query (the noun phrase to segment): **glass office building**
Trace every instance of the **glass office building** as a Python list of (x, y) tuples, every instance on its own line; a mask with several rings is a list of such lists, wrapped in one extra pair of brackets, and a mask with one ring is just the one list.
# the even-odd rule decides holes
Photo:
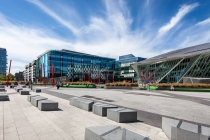
[(133, 69), (137, 72), (139, 79), (139, 84), (151, 82), (162, 83), (179, 83), (183, 82), (183, 78), (186, 77), (206, 78), (210, 78), (210, 43), (206, 43), (204, 44), (198, 45), (181, 49), (173, 51), (160, 55), (132, 64)]
[(131, 64), (144, 60), (146, 59), (141, 57), (136, 57), (132, 54), (128, 54), (128, 55), (119, 56), (119, 60), (116, 61), (115, 78), (118, 81), (125, 81), (134, 82), (138, 80), (137, 74), (136, 73), (131, 66)]
[(0, 74), (5, 74), (6, 76), (7, 64), (7, 50), (4, 48), (0, 48)]
[(115, 59), (111, 58), (104, 57), (88, 54), (62, 49), (63, 50), (50, 50), (44, 53), (39, 56), (36, 62), (36, 78), (39, 79), (40, 77), (41, 69), (42, 71), (42, 77), (51, 78), (52, 75), (51, 70), (51, 66), (54, 65), (54, 77), (59, 77), (66, 76), (68, 77), (70, 81), (86, 81), (91, 80), (92, 82), (97, 79), (104, 80), (111, 80), (112, 76), (110, 76), (113, 72), (115, 68)]

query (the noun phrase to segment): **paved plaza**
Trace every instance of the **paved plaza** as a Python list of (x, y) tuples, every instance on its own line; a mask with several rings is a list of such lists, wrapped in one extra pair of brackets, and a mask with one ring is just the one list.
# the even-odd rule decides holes
[[(92, 126), (117, 125), (132, 131), (141, 135), (146, 136), (153, 140), (168, 140), (161, 128), (161, 120), (162, 116), (166, 116), (198, 123), (209, 126), (210, 124), (210, 117), (209, 119), (210, 111), (210, 93), (196, 92), (154, 91), (126, 90), (91, 89), (63, 88), (57, 90), (56, 88), (41, 86), (42, 92), (40, 93), (35, 93), (31, 91), (30, 94), (35, 95), (40, 95), (54, 101), (59, 102), (59, 111), (41, 111), (36, 107), (34, 107), (31, 103), (27, 101), (27, 95), (21, 95), (12, 89), (6, 88), (10, 101), (0, 101), (0, 140), (36, 140), (41, 139), (45, 140), (52, 139), (58, 140), (62, 139), (75, 140), (84, 140), (85, 127)], [(138, 122), (132, 123), (117, 123), (108, 119), (80, 109), (73, 106), (69, 105), (69, 98), (74, 97), (74, 96), (85, 97), (95, 101), (105, 102), (111, 104), (134, 109), (138, 111)]]
[[(161, 127), (161, 120), (162, 116), (166, 116), (179, 119), (185, 120), (190, 122), (199, 123), (205, 125), (210, 126), (210, 93), (204, 92), (188, 92), (166, 91), (155, 91), (133, 90), (121, 90), (99, 89), (84, 89), (66, 88), (62, 88), (58, 90), (54, 88), (50, 88), (46, 89), (46, 93), (56, 92), (58, 96), (62, 96), (65, 98), (65, 95), (74, 96), (81, 96), (100, 101), (106, 102), (112, 104), (130, 108), (138, 110), (138, 119), (146, 123), (157, 127)], [(57, 93), (65, 94), (61, 95)]]
[[(36, 107), (34, 107), (31, 103), (27, 101), (27, 95), (21, 95), (12, 89), (6, 88), (10, 101), (0, 101), (0, 140), (37, 140), (41, 139), (46, 140), (64, 140), (62, 139), (71, 140), (84, 140), (85, 127), (92, 126), (117, 125), (132, 131), (141, 135), (146, 136), (153, 140), (167, 140), (167, 139), (162, 129), (144, 123), (140, 121), (133, 123), (117, 123), (108, 119), (105, 117), (101, 117), (90, 112), (85, 111), (70, 105), (69, 106), (69, 101), (65, 99), (68, 96), (59, 97), (52, 95), (48, 93), (44, 93), (44, 89), (42, 90), (43, 92), (39, 93), (30, 92), (33, 96), (34, 94), (39, 95), (46, 97), (51, 100), (59, 102), (59, 111), (41, 111)], [(117, 91), (110, 91), (98, 89), (60, 89), (59, 92), (65, 93), (65, 95), (70, 94), (79, 96), (79, 93), (82, 93), (86, 95), (89, 93), (100, 94), (98, 95), (104, 94), (107, 92), (110, 97), (110, 92), (114, 93), (114, 92), (122, 94), (121, 92)], [(53, 89), (52, 94), (56, 93), (57, 95), (59, 94), (55, 88), (46, 88), (45, 90), (51, 91)], [(117, 99), (112, 99), (113, 103)]]

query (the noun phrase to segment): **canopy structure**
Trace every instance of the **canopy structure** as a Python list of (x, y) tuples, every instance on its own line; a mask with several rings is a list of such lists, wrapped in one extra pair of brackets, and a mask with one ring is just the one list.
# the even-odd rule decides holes
[(147, 59), (143, 61), (138, 62), (131, 65), (133, 69), (137, 72), (139, 79), (139, 84), (144, 83), (152, 82), (161, 83), (178, 83), (183, 81), (183, 77), (191, 77), (206, 78), (210, 78), (210, 43), (206, 43), (204, 44), (198, 45), (185, 48), (173, 51), (166, 53)]

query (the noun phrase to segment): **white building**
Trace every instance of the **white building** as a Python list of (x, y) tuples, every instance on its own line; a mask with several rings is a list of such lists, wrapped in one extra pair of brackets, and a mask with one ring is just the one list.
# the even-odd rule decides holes
[(30, 81), (35, 82), (35, 80), (36, 74), (35, 76), (36, 72), (36, 60), (32, 61), (34, 62), (28, 64), (28, 65), (25, 66), (24, 75), (24, 80), (26, 81)]

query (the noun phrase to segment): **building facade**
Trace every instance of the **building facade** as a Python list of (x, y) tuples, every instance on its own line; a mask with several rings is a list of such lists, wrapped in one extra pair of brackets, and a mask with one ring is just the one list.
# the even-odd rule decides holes
[(36, 62), (36, 79), (44, 78), (44, 77), (48, 78), (52, 78), (52, 73), (51, 66), (54, 66), (54, 77), (59, 77), (66, 76), (68, 77), (70, 81), (88, 81), (88, 80), (93, 82), (97, 80), (98, 81), (104, 81), (104, 80), (108, 81), (112, 81), (113, 76), (113, 72), (115, 68), (115, 59), (111, 58), (104, 57), (88, 54), (62, 49), (63, 50), (50, 50), (44, 53), (39, 56)]
[(25, 66), (25, 70), (23, 72), (24, 77), (24, 81), (29, 81), (36, 82), (36, 60), (33, 60), (32, 62)]
[(0, 48), (0, 74), (2, 74), (6, 75), (7, 65), (7, 50), (4, 48)]
[(15, 80), (18, 81), (24, 81), (24, 72), (17, 72), (19, 73), (15, 73)]
[(131, 64), (144, 60), (146, 59), (141, 57), (136, 57), (132, 54), (128, 54), (128, 55), (119, 56), (119, 60), (116, 61), (115, 75), (115, 79), (118, 81), (125, 81), (134, 82), (138, 80), (137, 74), (133, 69), (131, 66)]
[(137, 72), (139, 79), (139, 84), (152, 82), (157, 83), (179, 83), (183, 82), (183, 78), (186, 77), (206, 78), (210, 78), (210, 43), (206, 43), (204, 44), (198, 45), (177, 50), (173, 51), (160, 55), (141, 61), (131, 65), (136, 72)]

